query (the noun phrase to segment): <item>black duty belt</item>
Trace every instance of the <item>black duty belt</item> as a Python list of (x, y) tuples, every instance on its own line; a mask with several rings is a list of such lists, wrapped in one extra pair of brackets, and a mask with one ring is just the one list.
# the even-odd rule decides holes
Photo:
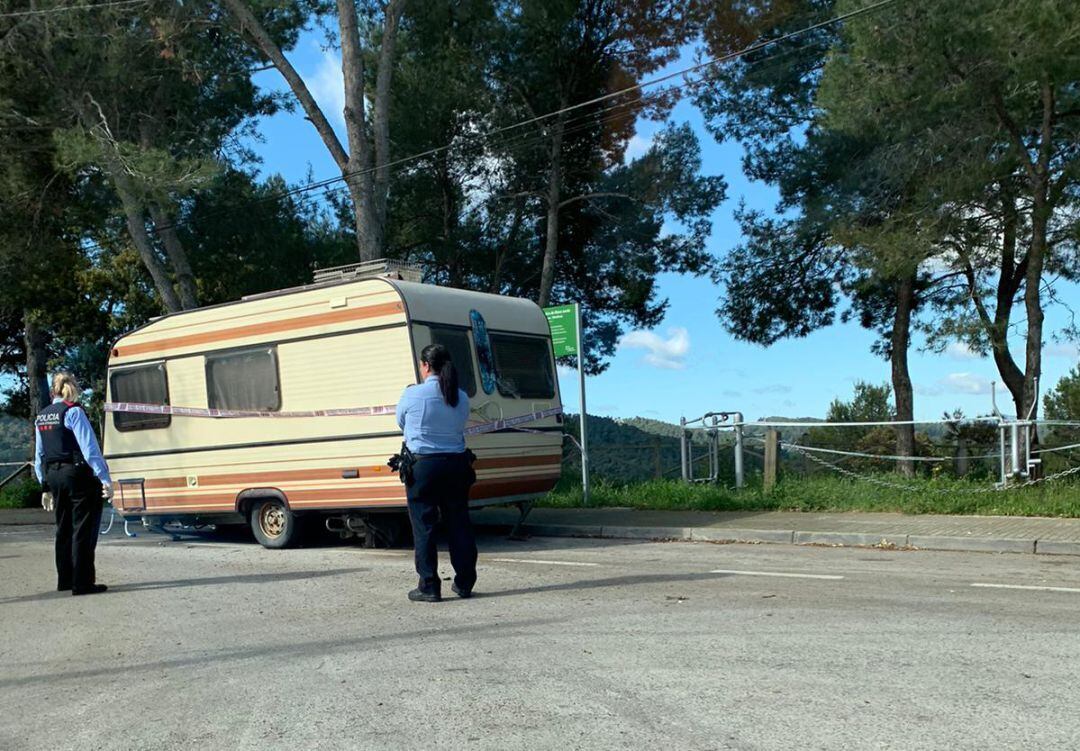
[(460, 458), (465, 456), (467, 452), (445, 452), (443, 453), (435, 453), (415, 454), (416, 460), (419, 461), (432, 458)]

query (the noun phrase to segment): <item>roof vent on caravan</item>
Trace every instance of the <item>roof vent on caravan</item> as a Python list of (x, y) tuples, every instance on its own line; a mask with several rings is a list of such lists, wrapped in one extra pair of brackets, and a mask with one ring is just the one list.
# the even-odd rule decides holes
[(375, 259), (375, 260), (316, 270), (313, 279), (314, 284), (333, 282), (340, 282), (377, 277), (387, 277), (404, 281), (422, 282), (423, 272), (420, 267), (389, 259)]

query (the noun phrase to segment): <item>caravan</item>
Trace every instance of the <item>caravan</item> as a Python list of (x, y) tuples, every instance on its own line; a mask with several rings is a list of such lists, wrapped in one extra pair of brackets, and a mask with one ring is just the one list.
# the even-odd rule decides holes
[(120, 515), (142, 517), (145, 523), (248, 523), (263, 546), (285, 547), (296, 541), (301, 524), (318, 518), (336, 530), (365, 535), (369, 541), (393, 527), (385, 511), (405, 508), (405, 490), (386, 462), (403, 440), (392, 410), (403, 389), (418, 380), (417, 355), (425, 345), (437, 342), (450, 349), (473, 412), (468, 446), (478, 455), (472, 504), (523, 502), (552, 490), (560, 475), (562, 436), (561, 404), (549, 329), (543, 311), (530, 301), (405, 281), (401, 272), (368, 276), (348, 266), (305, 287), (249, 297), (238, 302), (166, 315), (120, 338), (109, 357), (104, 448), (116, 486), (114, 504)]

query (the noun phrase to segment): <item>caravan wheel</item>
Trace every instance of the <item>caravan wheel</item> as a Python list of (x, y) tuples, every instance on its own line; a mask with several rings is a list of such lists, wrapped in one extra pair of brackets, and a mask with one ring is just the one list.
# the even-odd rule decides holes
[(256, 504), (253, 508), (250, 519), (252, 530), (257, 540), (266, 548), (277, 549), (289, 547), (296, 542), (299, 536), (299, 525), (296, 518), (283, 502), (276, 500), (267, 500)]

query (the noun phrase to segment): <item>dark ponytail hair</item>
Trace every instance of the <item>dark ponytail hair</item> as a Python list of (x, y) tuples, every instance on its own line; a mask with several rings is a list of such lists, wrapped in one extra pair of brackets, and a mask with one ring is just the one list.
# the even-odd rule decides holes
[(445, 403), (452, 407), (456, 407), (459, 401), (459, 381), (457, 371), (451, 360), (450, 354), (447, 348), (439, 344), (432, 344), (425, 347), (421, 352), (421, 361), (427, 364), (438, 378), (440, 390)]

